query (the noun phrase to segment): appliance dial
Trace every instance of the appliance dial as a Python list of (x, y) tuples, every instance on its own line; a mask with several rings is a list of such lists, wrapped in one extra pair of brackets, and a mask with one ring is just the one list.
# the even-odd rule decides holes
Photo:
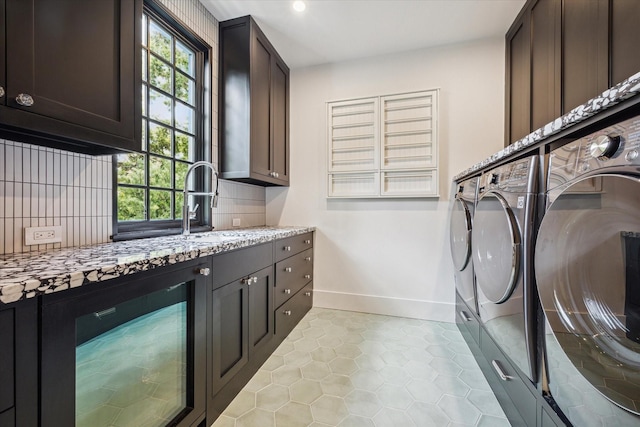
[(639, 152), (636, 150), (634, 149), (630, 151), (625, 155), (625, 159), (630, 162), (631, 162), (637, 159), (639, 155)]
[(616, 152), (620, 144), (620, 136), (615, 136), (601, 135), (596, 138), (589, 146), (589, 152), (593, 158), (608, 159)]

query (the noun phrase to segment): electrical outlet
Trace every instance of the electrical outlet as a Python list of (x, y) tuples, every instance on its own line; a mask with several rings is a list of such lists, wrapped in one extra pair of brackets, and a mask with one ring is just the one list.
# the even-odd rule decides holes
[(24, 230), (24, 235), (25, 245), (34, 245), (50, 243), (56, 243), (62, 241), (62, 226), (45, 226), (43, 227), (26, 227)]
[(233, 226), (235, 227), (239, 227), (241, 224), (241, 219), (239, 218), (233, 218), (232, 223)]

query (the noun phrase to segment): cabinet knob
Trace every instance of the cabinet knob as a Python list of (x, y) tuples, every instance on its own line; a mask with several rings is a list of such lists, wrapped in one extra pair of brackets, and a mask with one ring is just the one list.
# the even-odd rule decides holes
[(284, 249), (282, 250), (287, 251), (291, 251), (291, 247), (290, 246), (286, 246), (282, 248)]
[(304, 276), (305, 279), (310, 279), (311, 277), (311, 275), (307, 274), (305, 275)]
[(312, 258), (310, 257), (305, 257), (305, 261), (306, 261), (310, 262)]
[(284, 309), (283, 314), (287, 316), (291, 316), (292, 313), (291, 310), (285, 310)]
[(210, 269), (208, 268), (200, 268), (198, 271), (199, 274), (205, 276), (209, 276), (210, 272)]
[(19, 93), (15, 99), (18, 104), (22, 106), (28, 107), (32, 106), (34, 103), (33, 99), (29, 94)]
[(276, 178), (279, 178), (279, 173), (276, 172), (275, 175)]
[(310, 291), (306, 291), (304, 295), (308, 297), (312, 296), (311, 295), (311, 292)]
[(292, 272), (292, 268), (290, 267), (286, 267), (284, 270), (284, 271), (289, 273)]
[(308, 239), (303, 241), (305, 242), (303, 243), (307, 244), (311, 244), (311, 240)]
[(0, 88), (0, 98), (4, 97), (5, 93), (5, 91), (3, 87), (1, 85)]
[(289, 294), (291, 293), (291, 289), (285, 289), (284, 292), (285, 294)]

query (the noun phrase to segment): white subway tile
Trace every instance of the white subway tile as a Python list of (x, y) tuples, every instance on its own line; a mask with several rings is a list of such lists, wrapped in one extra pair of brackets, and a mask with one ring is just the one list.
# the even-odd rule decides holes
[(31, 177), (30, 183), (39, 183), (39, 150), (36, 148), (30, 148), (30, 159), (31, 163), (30, 167)]
[(21, 145), (14, 145), (14, 165), (13, 163), (14, 170), (14, 178), (15, 182), (22, 182), (23, 178), (23, 149)]
[(4, 239), (5, 253), (14, 253), (14, 218), (5, 218)]
[(46, 149), (39, 149), (38, 152), (38, 183), (46, 183), (47, 179), (47, 153)]
[[(5, 163), (5, 158), (6, 142), (3, 141), (5, 140), (0, 140), (0, 165), (4, 165)], [(1, 169), (3, 169), (0, 173), (0, 181), (4, 181), (5, 180), (5, 176), (4, 167)]]
[(23, 184), (19, 182), (12, 183), (13, 191), (13, 197), (14, 203), (13, 201), (14, 218), (23, 217)]
[(4, 176), (6, 181), (14, 181), (14, 146), (10, 145), (6, 145), (5, 150)]
[(22, 182), (27, 183), (31, 182), (31, 151), (28, 146), (22, 147), (22, 166), (21, 164), (22, 170)]
[(54, 175), (53, 184), (58, 185), (62, 184), (61, 183), (61, 178), (62, 170), (61, 166), (62, 162), (61, 158), (62, 158), (61, 154), (58, 149), (54, 152), (53, 167)]
[(46, 154), (46, 183), (49, 184), (53, 184), (54, 182), (54, 155), (53, 151), (48, 150)]
[[(38, 203), (37, 218), (45, 218), (47, 214), (47, 209), (48, 201), (47, 197), (46, 184), (38, 184)], [(33, 198), (33, 193), (32, 196)]]
[(61, 186), (57, 185), (53, 185), (53, 217), (57, 219), (61, 218)]

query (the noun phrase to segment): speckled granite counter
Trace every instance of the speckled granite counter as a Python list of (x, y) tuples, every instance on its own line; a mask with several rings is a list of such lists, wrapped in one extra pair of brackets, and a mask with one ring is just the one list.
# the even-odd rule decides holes
[(452, 180), (456, 181), (497, 162), (506, 157), (511, 156), (541, 141), (590, 117), (640, 93), (640, 72), (605, 91), (600, 95), (590, 100), (584, 104), (575, 108), (569, 112), (508, 146), (484, 160), (456, 175)]
[(227, 251), (306, 233), (314, 230), (314, 227), (261, 227), (238, 230), (218, 231), (195, 234), (186, 239), (182, 236), (173, 236), (109, 243), (97, 245), (0, 256), (0, 302), (9, 303), (43, 294), (56, 292), (114, 278)]

